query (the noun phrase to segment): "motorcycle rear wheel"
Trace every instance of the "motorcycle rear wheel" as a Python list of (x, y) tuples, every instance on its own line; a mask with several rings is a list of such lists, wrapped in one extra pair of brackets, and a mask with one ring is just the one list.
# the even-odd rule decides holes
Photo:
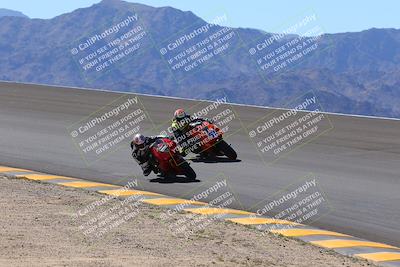
[(222, 151), (226, 157), (227, 156), (230, 160), (236, 160), (237, 158), (237, 154), (235, 150), (227, 143), (223, 140), (220, 140), (216, 145), (217, 150)]

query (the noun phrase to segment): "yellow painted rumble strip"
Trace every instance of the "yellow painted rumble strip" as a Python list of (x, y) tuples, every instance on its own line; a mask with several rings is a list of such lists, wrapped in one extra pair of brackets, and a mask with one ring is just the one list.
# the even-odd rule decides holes
[(329, 248), (336, 248), (357, 247), (367, 247), (386, 248), (392, 248), (396, 249), (396, 247), (385, 244), (367, 241), (357, 240), (339, 240), (335, 239), (336, 240), (311, 241), (309, 242), (311, 243), (322, 247)]
[(271, 230), (272, 233), (283, 234), (281, 235), (292, 237), (304, 236), (317, 235), (325, 235), (334, 236), (349, 237), (349, 235), (339, 233), (335, 232), (317, 229), (282, 229), (280, 230)]
[(400, 251), (399, 253), (387, 252), (379, 252), (375, 253), (371, 253), (355, 254), (355, 256), (374, 261), (387, 261), (400, 260)]
[(0, 172), (20, 172), (18, 171), (25, 172), (32, 172), (31, 170), (23, 169), (8, 167), (6, 167), (0, 166)]
[(102, 190), (98, 191), (98, 192), (110, 195), (117, 196), (127, 196), (136, 195), (155, 196), (163, 196), (160, 194), (151, 192), (136, 190), (131, 190), (118, 189), (114, 190)]
[(246, 218), (231, 218), (225, 219), (239, 224), (247, 225), (262, 224), (274, 224), (293, 225), (300, 225), (300, 224), (293, 222), (285, 220), (276, 219), (270, 218), (261, 218), (254, 217), (250, 217)]
[(205, 207), (203, 208), (191, 208), (183, 209), (186, 211), (198, 214), (206, 215), (223, 214), (228, 214), (245, 215), (249, 215), (254, 214), (249, 212), (240, 210), (229, 209), (219, 208)]
[(21, 178), (25, 178), (33, 180), (45, 180), (60, 179), (73, 180), (77, 180), (77, 179), (69, 177), (59, 176), (55, 175), (39, 174), (18, 174), (20, 175), (16, 175), (16, 177)]
[[(327, 248), (367, 247), (386, 248), (399, 250), (399, 252), (383, 252), (355, 254), (354, 256), (378, 262), (391, 261), (400, 260), (400, 248), (385, 244), (367, 241), (357, 240), (348, 240), (334, 239), (332, 240), (310, 241), (312, 244)], [(76, 178), (61, 176), (47, 174), (33, 173), (28, 174), (19, 174), (14, 176), (21, 178), (25, 178), (33, 180), (50, 180), (57, 179), (76, 180), (71, 182), (57, 183), (61, 185), (79, 188), (98, 187), (116, 187), (121, 189), (101, 190), (97, 192), (117, 196), (143, 195), (154, 196), (165, 196), (161, 194), (151, 192), (136, 190), (128, 190), (122, 189), (118, 186), (114, 185), (87, 181)], [(293, 237), (315, 235), (342, 236), (349, 236), (344, 234), (324, 230), (314, 229), (284, 229), (280, 230), (271, 230), (271, 232)], [(200, 208), (188, 208), (183, 210), (194, 213), (205, 215), (226, 214), (249, 215), (256, 215), (253, 213), (240, 210), (209, 207), (202, 207)], [(245, 225), (258, 224), (278, 224), (301, 225), (290, 221), (268, 218), (246, 217), (248, 218), (231, 218), (226, 220)], [(203, 205), (207, 205), (207, 203), (174, 198), (163, 198), (145, 199), (143, 202), (156, 205), (177, 205), (182, 204)], [(0, 166), (0, 172), (34, 172), (31, 170)]]
[(70, 187), (82, 188), (97, 187), (119, 187), (114, 185), (101, 183), (93, 182), (79, 181), (75, 181), (77, 182), (72, 182), (58, 183), (58, 184)]
[(188, 200), (184, 199), (172, 198), (158, 198), (154, 199), (146, 199), (142, 201), (149, 204), (158, 205), (177, 205), (181, 204), (194, 205), (207, 205), (207, 203), (195, 201)]

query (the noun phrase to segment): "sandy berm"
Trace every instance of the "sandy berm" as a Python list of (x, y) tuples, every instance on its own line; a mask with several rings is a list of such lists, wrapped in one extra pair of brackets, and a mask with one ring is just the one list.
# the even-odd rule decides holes
[[(255, 229), (220, 221), (214, 222), (201, 231), (196, 232), (188, 237), (173, 234), (169, 229), (168, 224), (187, 219), (188, 214), (177, 214), (166, 221), (160, 219), (165, 209), (145, 204), (141, 205), (139, 213), (126, 222), (110, 230), (100, 237), (85, 236), (80, 228), (83, 222), (76, 218), (76, 212), (88, 205), (103, 198), (101, 194), (87, 191), (20, 179), (0, 177), (0, 204), (1, 208), (0, 225), (1, 229), (0, 242), (0, 266), (200, 266), (372, 266), (369, 262), (346, 257), (296, 240), (270, 234), (263, 235)], [(102, 210), (107, 209), (122, 200), (112, 199), (103, 205)]]

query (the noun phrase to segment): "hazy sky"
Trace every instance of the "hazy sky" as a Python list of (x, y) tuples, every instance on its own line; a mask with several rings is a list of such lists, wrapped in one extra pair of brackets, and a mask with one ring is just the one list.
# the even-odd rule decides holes
[[(227, 26), (256, 28), (271, 32), (275, 32), (279, 25), (289, 18), (293, 18), (304, 11), (311, 10), (318, 16), (320, 25), (324, 27), (325, 32), (332, 33), (351, 31), (358, 31), (374, 27), (379, 28), (400, 28), (400, 15), (399, 17), (400, 4), (400, 0), (382, 0), (378, 1), (368, 0), (305, 0), (301, 1), (291, 0), (251, 0), (245, 1), (233, 0), (128, 0), (132, 2), (142, 3), (153, 6), (171, 6), (185, 11), (189, 10), (193, 12), (197, 15), (205, 19), (210, 18), (223, 12), (227, 14), (228, 20), (223, 24)], [(0, 0), (0, 7), (17, 10), (22, 12), (32, 18), (50, 18), (83, 7), (87, 7), (95, 3), (101, 2), (99, 0)]]

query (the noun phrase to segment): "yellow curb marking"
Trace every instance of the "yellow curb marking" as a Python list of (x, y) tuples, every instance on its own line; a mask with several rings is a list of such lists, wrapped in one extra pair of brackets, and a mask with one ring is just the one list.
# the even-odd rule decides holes
[(239, 224), (249, 225), (260, 224), (275, 224), (294, 225), (300, 225), (300, 224), (293, 222), (285, 220), (276, 219), (270, 218), (262, 218), (251, 217), (247, 218), (233, 218), (225, 219)]
[(356, 254), (354, 255), (365, 259), (376, 261), (387, 261), (400, 260), (400, 253), (386, 252), (378, 252), (376, 253), (370, 253)]
[(205, 207), (203, 208), (188, 208), (183, 210), (197, 214), (207, 215), (222, 214), (228, 214), (245, 215), (249, 215), (253, 214), (253, 213), (245, 211), (239, 210), (230, 209)]
[(93, 182), (79, 181), (75, 181), (77, 182), (72, 182), (58, 183), (58, 184), (66, 186), (78, 188), (93, 187), (119, 187), (114, 185), (101, 183)]
[(151, 192), (136, 190), (128, 190), (119, 189), (115, 190), (102, 190), (98, 191), (98, 192), (110, 195), (117, 196), (126, 196), (137, 195), (156, 196), (163, 196), (160, 194)]
[(60, 179), (73, 180), (77, 180), (77, 179), (69, 177), (59, 176), (53, 175), (35, 174), (18, 174), (20, 175), (16, 175), (16, 177), (21, 178), (26, 178), (32, 180), (47, 180)]
[[(75, 182), (57, 183), (61, 185), (79, 188), (90, 187), (98, 187), (102, 186), (109, 187), (119, 187), (115, 185), (84, 181), (74, 178), (54, 175), (40, 174), (20, 174), (15, 176), (19, 178), (25, 178), (33, 180), (48, 180), (57, 179), (78, 180)], [(327, 248), (338, 248), (355, 247), (359, 246), (364, 247), (390, 248), (395, 249), (400, 249), (390, 245), (368, 241), (352, 240), (325, 240), (321, 241), (310, 241), (310, 243)], [(344, 234), (329, 231), (314, 229), (284, 229), (282, 230), (273, 230), (270, 232), (279, 233), (286, 236), (326, 235), (339, 236), (349, 236)], [(190, 212), (203, 215), (224, 214), (253, 215), (254, 213), (240, 210), (206, 207), (200, 208), (189, 208), (183, 210)], [(288, 224), (299, 225), (296, 223), (283, 220), (263, 218), (256, 218), (251, 217), (247, 218), (237, 218), (225, 219), (240, 224)], [(387, 261), (400, 260), (400, 253), (386, 252), (378, 252), (376, 253), (369, 253), (355, 254), (355, 256), (374, 261)], [(191, 204), (198, 205), (207, 205), (206, 203), (182, 199), (166, 198), (159, 198), (145, 200), (143, 201), (150, 204), (161, 205)], [(139, 195), (161, 196), (163, 195), (151, 192), (136, 190), (128, 190), (118, 189), (116, 190), (101, 190), (97, 192), (118, 196)], [(0, 172), (32, 172), (32, 170), (0, 166)]]
[(320, 246), (328, 248), (337, 248), (358, 247), (367, 247), (386, 248), (392, 248), (396, 249), (396, 247), (385, 244), (367, 241), (357, 240), (325, 240), (323, 241), (310, 241), (310, 243)]
[(279, 230), (271, 230), (272, 233), (276, 233), (281, 234), (285, 236), (294, 237), (301, 236), (320, 235), (339, 236), (345, 237), (349, 237), (349, 235), (339, 233), (335, 232), (317, 229), (283, 229)]
[(4, 167), (0, 166), (0, 172), (13, 172), (13, 171), (17, 172), (21, 171), (22, 172), (31, 172), (31, 170), (23, 169), (8, 167)]
[(207, 203), (189, 200), (184, 199), (170, 198), (158, 198), (154, 199), (147, 199), (142, 201), (149, 204), (158, 205), (176, 205), (180, 204), (195, 205), (207, 205)]

